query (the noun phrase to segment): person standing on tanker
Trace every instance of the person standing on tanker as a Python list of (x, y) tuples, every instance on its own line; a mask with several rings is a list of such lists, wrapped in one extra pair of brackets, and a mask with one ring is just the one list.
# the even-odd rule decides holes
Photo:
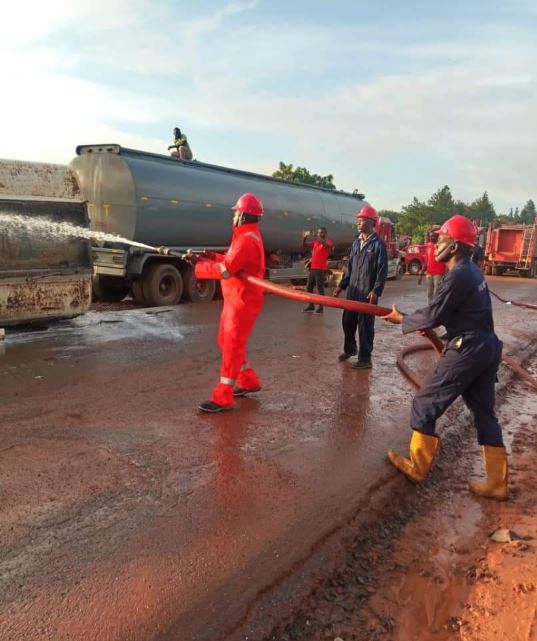
[(222, 355), (220, 381), (213, 390), (210, 400), (200, 403), (199, 407), (201, 411), (213, 413), (233, 409), (233, 396), (242, 396), (259, 391), (261, 387), (257, 374), (247, 361), (246, 350), (248, 339), (263, 305), (264, 295), (261, 289), (238, 277), (239, 272), (261, 278), (265, 276), (265, 254), (263, 242), (258, 223), (264, 212), (262, 201), (252, 193), (244, 193), (233, 207), (233, 235), (229, 250), (224, 254), (205, 252), (205, 258), (195, 262), (195, 275), (197, 279), (221, 279), (222, 291), (224, 303), (219, 325), (218, 342)]
[(412, 435), (407, 459), (392, 450), (388, 452), (389, 461), (411, 481), (420, 482), (426, 478), (433, 464), (440, 447), (440, 439), (435, 432), (436, 421), (460, 395), (473, 414), (478, 442), (482, 446), (487, 477), (485, 482), (469, 481), (469, 489), (479, 495), (503, 500), (507, 498), (508, 471), (506, 450), (503, 443), (502, 431), (494, 412), (496, 375), (501, 358), (502, 344), (494, 332), (491, 299), (483, 274), (471, 260), (472, 248), (476, 241), (476, 233), (473, 223), (463, 216), (456, 214), (442, 225), (436, 249), (436, 259), (446, 264), (449, 271), (440, 285), (432, 304), (409, 315), (403, 315), (394, 304), (392, 312), (383, 318), (391, 323), (402, 324), (403, 334), (445, 326), (448, 340), (434, 370), (427, 376), (412, 402), (411, 421)]
[(183, 134), (180, 129), (176, 127), (173, 131), (174, 139), (174, 144), (168, 146), (168, 150), (173, 149), (177, 151), (172, 151), (171, 156), (184, 160), (192, 160), (193, 156), (186, 135)]
[[(309, 270), (306, 291), (312, 293), (315, 287), (320, 295), (324, 295), (324, 284), (328, 268), (328, 259), (333, 247), (333, 241), (328, 237), (326, 227), (319, 227), (316, 233), (316, 239), (312, 240), (308, 238), (314, 234), (313, 230), (303, 231), (303, 247), (312, 249), (312, 256), (309, 262)], [(323, 306), (319, 305), (316, 311), (313, 304), (310, 304), (302, 311), (307, 312), (311, 312), (319, 314), (323, 313)]]
[(428, 302), (430, 306), (438, 287), (446, 271), (446, 264), (436, 260), (435, 253), (436, 244), (438, 240), (438, 234), (433, 232), (430, 235), (430, 242), (427, 243), (425, 251), (425, 260), (418, 281), (418, 285), (421, 285), (423, 275), (426, 274)]
[[(376, 304), (384, 289), (388, 268), (388, 262), (386, 245), (375, 232), (375, 226), (381, 221), (374, 207), (367, 205), (356, 216), (359, 234), (351, 247), (346, 273), (334, 291), (334, 296), (338, 297), (342, 290), (346, 290), (346, 298), (355, 301)], [(371, 356), (373, 349), (375, 316), (368, 314), (358, 313), (345, 310), (342, 317), (342, 323), (344, 334), (344, 349), (338, 358), (341, 362), (347, 360), (352, 356), (358, 354), (357, 362), (351, 366), (356, 369), (368, 369), (372, 367)], [(356, 340), (356, 332), (358, 328), (358, 347)]]

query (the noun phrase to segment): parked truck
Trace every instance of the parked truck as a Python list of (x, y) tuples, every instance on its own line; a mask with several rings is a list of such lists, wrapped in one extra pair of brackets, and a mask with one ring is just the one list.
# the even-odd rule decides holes
[(485, 273), (491, 275), (501, 275), (507, 271), (517, 271), (522, 277), (535, 277), (537, 273), (537, 221), (532, 225), (518, 225), (491, 223), (487, 231), (485, 249)]
[[(225, 251), (231, 239), (231, 206), (243, 192), (255, 192), (263, 201), (266, 213), (261, 222), (266, 251), (267, 277), (273, 280), (294, 280), (306, 277), (302, 231), (326, 226), (335, 244), (332, 258), (338, 262), (345, 258), (356, 234), (355, 215), (366, 203), (358, 195), (288, 182), (262, 175), (194, 161), (184, 161), (167, 156), (125, 148), (115, 144), (79, 145), (76, 158), (70, 164), (88, 206), (91, 230), (115, 233), (123, 238), (155, 246), (165, 245), (179, 251), (204, 248)], [(175, 304), (183, 298), (193, 301), (208, 301), (214, 297), (217, 287), (214, 281), (196, 281), (192, 267), (180, 259), (122, 243), (105, 242), (93, 246), (94, 291), (98, 298), (109, 301), (122, 299), (130, 289), (136, 302), (154, 306)], [(390, 256), (390, 277), (399, 275), (399, 255), (396, 247), (394, 226), (389, 219), (383, 219), (378, 231), (387, 243)]]
[(10, 160), (0, 160), (0, 327), (45, 320), (73, 317), (88, 311), (91, 300), (91, 249), (89, 241), (84, 239), (46, 233), (47, 226), (39, 225), (40, 221), (50, 221), (81, 226), (87, 225), (87, 209), (74, 176), (67, 166), (39, 163), (32, 163)]

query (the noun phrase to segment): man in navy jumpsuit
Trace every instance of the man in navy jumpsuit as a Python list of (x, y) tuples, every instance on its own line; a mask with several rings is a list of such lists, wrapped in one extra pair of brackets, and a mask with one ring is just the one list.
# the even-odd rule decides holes
[(411, 417), (412, 436), (410, 444), (410, 455), (408, 459), (390, 450), (388, 456), (393, 465), (414, 482), (420, 482), (426, 478), (440, 447), (440, 439), (435, 434), (435, 422), (460, 395), (473, 414), (478, 442), (483, 448), (487, 478), (485, 482), (470, 481), (470, 490), (479, 495), (500, 499), (507, 499), (507, 458), (500, 427), (494, 411), (496, 374), (501, 358), (502, 344), (494, 332), (490, 294), (480, 269), (471, 261), (472, 246), (476, 243), (476, 233), (473, 223), (463, 216), (455, 215), (443, 224), (436, 247), (436, 259), (447, 264), (449, 271), (439, 286), (431, 304), (408, 315), (404, 315), (394, 306), (392, 312), (383, 319), (393, 323), (402, 323), (403, 334), (443, 326), (447, 329), (447, 344), (433, 371), (426, 377), (412, 404)]
[[(346, 299), (376, 304), (383, 291), (388, 271), (388, 262), (386, 246), (374, 231), (375, 225), (379, 224), (379, 216), (373, 207), (367, 205), (357, 215), (357, 228), (360, 233), (351, 247), (346, 273), (334, 291), (334, 296), (338, 297), (342, 290), (346, 290)], [(351, 366), (356, 369), (368, 369), (372, 367), (371, 356), (373, 349), (375, 316), (344, 310), (342, 318), (342, 323), (344, 334), (344, 347), (343, 352), (339, 357), (340, 361), (348, 360), (351, 356), (358, 354), (357, 362)], [(358, 327), (358, 347), (356, 340), (356, 331)]]

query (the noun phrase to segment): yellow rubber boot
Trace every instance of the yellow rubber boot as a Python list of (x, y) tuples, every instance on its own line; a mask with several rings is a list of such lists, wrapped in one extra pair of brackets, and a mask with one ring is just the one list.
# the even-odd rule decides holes
[(508, 472), (507, 455), (505, 447), (483, 446), (483, 455), (487, 477), (486, 481), (482, 482), (474, 480), (469, 481), (469, 488), (472, 492), (481, 496), (492, 498), (499, 500), (506, 500), (508, 496)]
[(414, 430), (411, 439), (409, 447), (409, 459), (404, 457), (392, 450), (388, 450), (388, 457), (391, 463), (411, 481), (417, 483), (425, 480), (437, 456), (440, 446), (440, 438), (436, 436), (427, 435)]

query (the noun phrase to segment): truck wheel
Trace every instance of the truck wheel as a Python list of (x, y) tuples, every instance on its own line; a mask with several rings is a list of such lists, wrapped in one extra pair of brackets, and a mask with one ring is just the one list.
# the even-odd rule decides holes
[(205, 279), (197, 280), (194, 273), (194, 269), (188, 265), (182, 270), (183, 283), (184, 287), (183, 292), (183, 298), (189, 301), (197, 303), (200, 302), (209, 302), (213, 300), (216, 290), (216, 284), (215, 280)]
[(95, 274), (92, 278), (92, 287), (93, 299), (105, 302), (120, 302), (127, 294), (129, 289), (128, 286), (122, 278), (99, 274)]
[(414, 275), (418, 275), (421, 271), (422, 267), (420, 262), (416, 260), (412, 260), (408, 266), (408, 270), (410, 274)]
[(154, 263), (148, 267), (148, 269), (143, 278), (143, 291), (144, 297), (150, 306), (163, 306), (174, 305), (180, 302), (183, 291), (183, 282), (181, 274), (177, 268), (171, 264), (161, 263)]
[(132, 281), (131, 288), (131, 292), (134, 302), (139, 305), (145, 306), (148, 304), (143, 291), (143, 282), (140, 278)]
[(403, 277), (404, 271), (404, 266), (400, 263), (398, 263), (396, 269), (395, 279), (398, 280), (399, 280)]

